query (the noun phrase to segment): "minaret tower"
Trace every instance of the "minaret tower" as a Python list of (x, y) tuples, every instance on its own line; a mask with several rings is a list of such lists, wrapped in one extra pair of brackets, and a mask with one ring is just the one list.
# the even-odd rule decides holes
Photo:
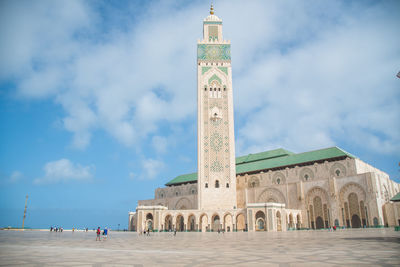
[(198, 208), (203, 210), (216, 209), (222, 209), (224, 210), (236, 208), (236, 181), (235, 158), (232, 79), (230, 47), (230, 41), (224, 41), (222, 35), (222, 20), (214, 14), (213, 6), (211, 4), (210, 15), (203, 20), (203, 40), (198, 42), (197, 62), (198, 66), (198, 88), (197, 86), (198, 94)]

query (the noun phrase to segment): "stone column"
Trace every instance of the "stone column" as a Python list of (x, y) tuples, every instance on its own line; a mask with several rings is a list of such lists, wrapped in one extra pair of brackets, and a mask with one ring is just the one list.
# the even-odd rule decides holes
[(253, 219), (252, 210), (248, 210), (248, 228), (250, 232), (251, 229), (251, 231), (255, 230), (253, 228)]

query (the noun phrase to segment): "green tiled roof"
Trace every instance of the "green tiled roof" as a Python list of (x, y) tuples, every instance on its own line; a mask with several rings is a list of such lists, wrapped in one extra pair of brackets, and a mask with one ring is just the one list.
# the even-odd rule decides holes
[(333, 158), (346, 157), (356, 158), (354, 156), (336, 147), (329, 148), (313, 151), (296, 154), (268, 159), (261, 160), (239, 165), (236, 166), (236, 173), (243, 173), (275, 168), (301, 164), (305, 163), (318, 161), (325, 160)]
[[(243, 156), (236, 158), (236, 173), (239, 174), (271, 169), (302, 164), (331, 159), (347, 157), (356, 158), (353, 155), (337, 147), (333, 147), (329, 148), (312, 151), (297, 154), (283, 149), (279, 149)], [(166, 184), (167, 186), (193, 182), (197, 181), (197, 173), (191, 173), (178, 176)]]
[(236, 160), (236, 165), (242, 164), (255, 161), (259, 161), (259, 160), (272, 158), (285, 156), (292, 155), (295, 153), (279, 148), (281, 149), (277, 149), (259, 153), (255, 154), (250, 154), (245, 156), (237, 157)]
[(167, 186), (169, 185), (185, 183), (197, 181), (197, 173), (189, 173), (191, 174), (186, 174), (178, 176), (172, 180), (170, 181), (166, 184)]
[(400, 202), (400, 192), (398, 193), (391, 199), (389, 200), (396, 202)]

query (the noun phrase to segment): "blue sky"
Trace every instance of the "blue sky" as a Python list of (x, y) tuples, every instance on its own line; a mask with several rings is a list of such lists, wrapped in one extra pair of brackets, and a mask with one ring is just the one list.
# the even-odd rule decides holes
[[(127, 228), (128, 212), (135, 209), (138, 200), (152, 198), (155, 190), (179, 174), (197, 171), (196, 105), (196, 41), (202, 37), (202, 21), (208, 14), (210, 1), (1, 1), (0, 9), (0, 157), (0, 226), (21, 226), (25, 197), (29, 193), (29, 206), (25, 226), (46, 228), (53, 224), (66, 228), (103, 226)], [(232, 42), (232, 54), (236, 147), (237, 156), (282, 147), (297, 153), (337, 145), (387, 173), (399, 183), (400, 129), (400, 79), (395, 77), (400, 68), (399, 1), (214, 1), (216, 14), (224, 20), (224, 37)]]

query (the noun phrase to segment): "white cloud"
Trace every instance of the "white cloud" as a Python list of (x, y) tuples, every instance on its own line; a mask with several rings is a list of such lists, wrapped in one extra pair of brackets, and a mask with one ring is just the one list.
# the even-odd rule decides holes
[(160, 154), (164, 154), (167, 150), (168, 145), (168, 141), (167, 138), (160, 136), (154, 136), (152, 139), (152, 145), (155, 151)]
[(162, 172), (165, 167), (165, 165), (162, 161), (149, 158), (142, 161), (142, 172), (140, 176), (140, 179), (145, 180), (150, 180), (154, 179)]
[(60, 160), (49, 162), (45, 164), (44, 168), (45, 176), (42, 178), (38, 178), (34, 180), (34, 184), (44, 184), (64, 182), (75, 181), (87, 181), (93, 179), (94, 166), (82, 166), (79, 164), (73, 164), (70, 160), (66, 159), (60, 159)]
[[(259, 151), (264, 148), (284, 147), (299, 151), (334, 145), (344, 140), (375, 152), (390, 154), (398, 153), (400, 141), (399, 133), (400, 109), (397, 73), (400, 60), (398, 26), (400, 21), (395, 11), (400, 6), (395, 0), (375, 3), (302, 1), (254, 1), (244, 4), (239, 1), (219, 1), (215, 13), (224, 20), (224, 36), (232, 41), (232, 50), (238, 154)], [(140, 15), (143, 19), (125, 21), (124, 26), (112, 24), (107, 32), (101, 32), (101, 16), (92, 5), (77, 1), (38, 2), (30, 1), (22, 3), (9, 1), (1, 7), (0, 29), (4, 38), (0, 45), (0, 78), (15, 78), (19, 95), (29, 99), (52, 98), (67, 112), (62, 120), (64, 128), (73, 134), (72, 146), (83, 150), (89, 145), (94, 131), (103, 130), (126, 146), (134, 146), (150, 135), (161, 136), (160, 123), (178, 124), (196, 113), (196, 54), (195, 43), (202, 33), (202, 19), (207, 15), (208, 3), (189, 4), (176, 13), (176, 2), (152, 2)], [(152, 144), (158, 153), (163, 153), (165, 141), (154, 136)], [(137, 8), (127, 5), (127, 10)]]
[(23, 174), (19, 171), (14, 171), (11, 175), (9, 179), (9, 182), (12, 183), (18, 182), (23, 176)]

